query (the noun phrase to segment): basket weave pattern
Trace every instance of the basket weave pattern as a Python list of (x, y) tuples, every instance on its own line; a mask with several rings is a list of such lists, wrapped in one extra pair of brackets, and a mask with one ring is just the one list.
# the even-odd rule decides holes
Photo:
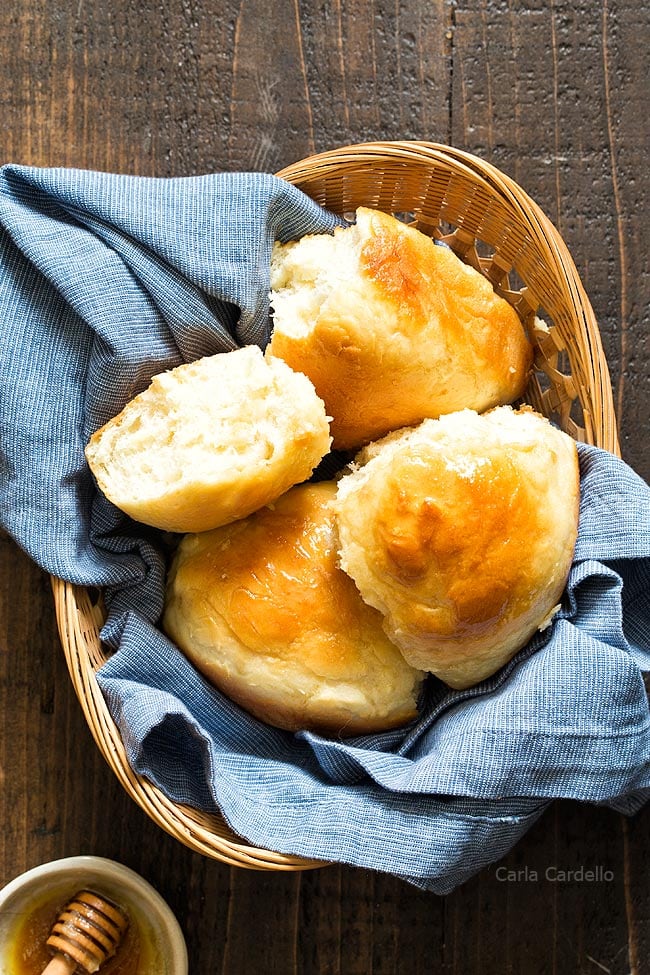
[[(419, 142), (378, 142), (340, 148), (293, 164), (276, 174), (297, 186), (320, 204), (341, 215), (351, 215), (360, 204), (395, 214), (425, 233), (449, 245), (463, 260), (486, 275), (498, 293), (515, 306), (535, 345), (535, 370), (523, 399), (575, 438), (619, 454), (619, 449), (609, 375), (593, 311), (563, 240), (536, 204), (514, 182), (489, 164), (451, 147)], [(94, 604), (87, 590), (52, 578), (58, 626), (72, 682), (97, 746), (124, 788), (159, 826), (196, 852), (235, 866), (268, 870), (299, 870), (318, 866), (318, 862), (253, 847), (233, 834), (222, 819), (171, 802), (161, 791), (130, 769), (118, 730), (111, 718), (94, 674), (107, 659), (99, 637), (102, 621), (101, 605)]]

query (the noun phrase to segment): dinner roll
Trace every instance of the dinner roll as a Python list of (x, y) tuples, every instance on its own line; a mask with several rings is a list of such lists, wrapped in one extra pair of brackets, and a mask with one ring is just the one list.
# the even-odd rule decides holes
[(258, 347), (252, 346), (203, 358), (155, 376), (148, 388), (129, 402), (122, 412), (94, 434), (86, 448), (86, 457), (101, 491), (118, 507), (140, 522), (165, 530), (182, 533), (208, 530), (245, 516), (311, 476), (313, 469), (327, 452), (331, 443), (326, 412), (310, 381), (279, 360), (266, 360)]
[(435, 674), (453, 688), (465, 688), (493, 674), (553, 618), (566, 583), (577, 534), (579, 491), (577, 451), (574, 441), (528, 407), (518, 411), (504, 405), (481, 416), (467, 409), (390, 435), (360, 452), (357, 469), (340, 480), (336, 505), (339, 525), (341, 567), (353, 578), (364, 600), (384, 614), (386, 631), (412, 665)]
[(187, 535), (178, 549), (169, 576), (163, 628), (206, 678), (247, 711), (268, 723), (288, 730), (309, 729), (342, 736), (378, 731), (402, 725), (415, 717), (417, 697), (423, 675), (409, 665), (384, 633), (380, 614), (363, 602), (350, 578), (339, 569), (332, 502), (337, 492), (333, 481), (294, 487), (279, 500), (238, 522), (208, 533)]
[(517, 314), (483, 275), (462, 262), (449, 248), (435, 245), (427, 235), (382, 212), (360, 207), (353, 226), (336, 229), (333, 234), (310, 235), (294, 242), (274, 244), (271, 266), (271, 297), (273, 329), (267, 352), (310, 377), (330, 416), (335, 448), (355, 448), (400, 427), (467, 407), (481, 411), (499, 404), (512, 402), (524, 390), (532, 361), (532, 348)]

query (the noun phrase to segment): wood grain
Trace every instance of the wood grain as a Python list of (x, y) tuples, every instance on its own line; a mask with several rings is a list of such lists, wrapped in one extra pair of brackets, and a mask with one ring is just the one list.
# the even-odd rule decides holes
[(648, 115), (643, 106), (646, 92), (647, 54), (639, 40), (650, 31), (650, 12), (643, 5), (540, 2), (522, 6), (459, 1), (455, 9), (451, 142), (488, 158), (519, 182), (545, 211), (565, 238), (585, 285), (599, 323), (612, 378), (624, 458), (648, 481), (650, 474), (649, 441), (638, 432), (649, 421), (643, 404), (649, 385), (650, 288), (647, 255), (647, 212), (644, 206), (650, 187), (645, 162), (649, 141)]
[[(647, 224), (648, 172), (647, 53), (649, 8), (634, 1), (543, 0), (400, 0), (280, 0), (272, 5), (256, 0), (143, 0), (138, 4), (7, 0), (0, 11), (0, 115), (3, 162), (86, 167), (164, 177), (230, 169), (274, 170), (313, 151), (367, 139), (408, 138), (450, 142), (490, 159), (520, 182), (552, 218), (568, 242), (598, 316), (612, 374), (625, 457), (645, 479), (650, 478)], [(58, 643), (48, 579), (4, 534), (0, 539), (0, 883), (47, 859), (89, 852), (118, 859), (146, 876), (167, 898), (187, 935), (191, 974), (392, 975), (396, 973), (646, 975), (650, 970), (650, 810), (628, 820), (604, 808), (562, 802), (555, 803), (509, 856), (446, 897), (431, 896), (390, 877), (338, 866), (301, 874), (264, 874), (236, 870), (200, 857), (167, 837), (129, 800), (97, 752), (73, 694)], [(577, 878), (580, 868), (605, 870), (608, 879), (594, 884)]]

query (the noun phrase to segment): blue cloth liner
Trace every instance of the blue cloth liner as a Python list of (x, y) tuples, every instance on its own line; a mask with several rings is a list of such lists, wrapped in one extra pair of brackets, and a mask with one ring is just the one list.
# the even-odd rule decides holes
[(72, 582), (104, 588), (109, 615), (101, 636), (115, 653), (97, 675), (133, 766), (174, 800), (219, 813), (241, 837), (260, 847), (392, 873), (426, 890), (444, 894), (508, 851), (556, 797), (599, 803), (631, 815), (650, 797), (650, 717), (644, 677), (650, 669), (650, 489), (625, 463), (597, 448), (580, 445), (581, 503), (579, 538), (562, 608), (552, 623), (494, 677), (467, 691), (452, 691), (431, 677), (420, 719), (406, 729), (337, 742), (304, 731), (295, 735), (264, 726), (209, 686), (155, 626), (161, 612), (168, 538), (127, 519), (96, 491), (82, 452), (91, 433), (148, 384), (151, 375), (184, 361), (251, 343), (266, 345), (269, 329), (269, 259), (272, 242), (332, 229), (339, 221), (288, 184), (267, 174), (225, 173), (170, 180), (10, 165), (0, 171), (0, 509), (3, 527), (44, 570)]

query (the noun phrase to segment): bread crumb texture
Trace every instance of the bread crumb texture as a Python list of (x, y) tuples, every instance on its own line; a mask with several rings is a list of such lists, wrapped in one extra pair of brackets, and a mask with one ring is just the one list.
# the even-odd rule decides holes
[(206, 531), (242, 517), (280, 496), (293, 485), (305, 481), (330, 448), (331, 438), (325, 409), (310, 380), (278, 359), (266, 358), (255, 345), (189, 362), (154, 377), (149, 387), (129, 402), (122, 412), (93, 435), (86, 449), (86, 457), (101, 491), (118, 507), (140, 522), (173, 532)]

